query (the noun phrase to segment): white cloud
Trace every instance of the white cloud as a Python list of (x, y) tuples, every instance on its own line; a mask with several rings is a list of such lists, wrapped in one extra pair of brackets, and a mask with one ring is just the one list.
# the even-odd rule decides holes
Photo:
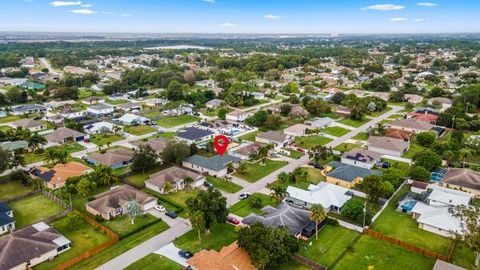
[(434, 7), (438, 6), (438, 4), (430, 2), (421, 2), (417, 3), (418, 6), (427, 7)]
[(405, 6), (392, 4), (375, 4), (377, 5), (372, 5), (362, 8), (362, 10), (373, 10), (384, 11), (401, 10), (405, 9)]
[(76, 14), (85, 15), (91, 15), (96, 13), (98, 12), (88, 9), (77, 9), (69, 11)]
[(413, 20), (415, 22), (422, 22), (426, 20), (422, 18), (418, 18)]
[(129, 17), (132, 15), (130, 14), (124, 13), (119, 16), (123, 17)]
[(82, 4), (82, 2), (80, 1), (74, 1), (76, 2), (70, 1), (54, 1), (49, 4), (55, 7), (70, 6), (77, 6)]
[(88, 8), (92, 7), (92, 4), (82, 4), (81, 7)]
[(112, 15), (115, 13), (111, 11), (103, 11), (100, 13), (107, 15)]
[(207, 3), (212, 3), (212, 4), (217, 2), (215, 1), (217, 0), (200, 0)]
[(227, 22), (226, 22), (221, 25), (224, 27), (234, 27), (235, 25), (235, 24)]
[(268, 14), (264, 16), (264, 18), (273, 20), (277, 20), (282, 19), (282, 17), (277, 15)]
[(395, 22), (399, 22), (408, 21), (408, 19), (404, 17), (393, 17), (395, 18), (390, 18), (390, 21)]

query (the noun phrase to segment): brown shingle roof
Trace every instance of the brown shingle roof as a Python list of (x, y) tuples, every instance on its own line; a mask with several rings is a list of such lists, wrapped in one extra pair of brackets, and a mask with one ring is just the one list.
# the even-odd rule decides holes
[(30, 128), (44, 125), (43, 123), (32, 119), (22, 119), (17, 121), (16, 121), (11, 124), (15, 126), (15, 127)]
[(203, 177), (201, 175), (197, 173), (178, 166), (173, 166), (171, 167), (156, 173), (149, 176), (149, 180), (145, 181), (147, 182), (154, 185), (162, 188), (166, 181), (172, 182), (172, 183), (185, 178), (188, 177), (193, 178), (191, 179), (196, 180)]
[(132, 187), (127, 185), (123, 185), (102, 193), (101, 193), (95, 197), (96, 199), (86, 204), (100, 213), (108, 212), (110, 211), (124, 206), (126, 202), (131, 201), (136, 201), (139, 205), (144, 205), (151, 202), (156, 200), (156, 198), (151, 196)]
[(410, 118), (411, 119), (405, 119), (394, 121), (389, 124), (392, 126), (397, 126), (409, 128), (414, 129), (422, 130), (427, 131), (431, 130), (431, 129), (435, 126), (427, 122), (422, 121), (418, 121)]
[(469, 169), (455, 168), (450, 168), (442, 181), (443, 182), (447, 184), (450, 184), (473, 189), (480, 190), (480, 173)]
[(288, 135), (275, 131), (268, 131), (266, 132), (257, 134), (256, 137), (262, 138), (265, 139), (272, 141), (279, 142), (283, 142), (287, 139)]
[(88, 158), (97, 162), (98, 163), (109, 166), (122, 162), (127, 162), (131, 160), (134, 154), (132, 150), (121, 148), (117, 149), (109, 150), (107, 152), (103, 154), (99, 153), (92, 153), (88, 155)]
[(162, 152), (166, 145), (168, 140), (164, 138), (155, 138), (157, 139), (148, 140), (147, 142), (141, 141), (136, 141), (132, 142), (132, 144), (138, 146), (146, 144), (150, 145), (150, 146), (155, 152), (160, 153)]
[(256, 268), (252, 263), (250, 257), (247, 252), (238, 246), (237, 242), (235, 242), (230, 245), (224, 247), (218, 252), (214, 250), (203, 250), (197, 253), (190, 259), (187, 262), (196, 269), (201, 270), (255, 270)]
[(382, 137), (370, 136), (368, 140), (368, 146), (375, 147), (383, 149), (392, 150), (402, 152), (409, 146), (409, 143), (404, 141), (405, 140), (396, 139), (388, 137)]
[(74, 138), (78, 137), (85, 136), (85, 134), (71, 129), (61, 127), (57, 129), (53, 132), (45, 136), (46, 140), (50, 142), (54, 142), (58, 143), (68, 138)]

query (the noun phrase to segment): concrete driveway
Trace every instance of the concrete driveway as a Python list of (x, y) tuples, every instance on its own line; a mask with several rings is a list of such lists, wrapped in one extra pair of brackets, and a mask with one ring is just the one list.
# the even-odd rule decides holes
[(177, 248), (173, 243), (169, 243), (158, 250), (153, 253), (155, 253), (163, 256), (169, 259), (174, 261), (183, 266), (186, 267), (188, 266), (187, 260), (183, 258), (177, 253), (182, 249)]

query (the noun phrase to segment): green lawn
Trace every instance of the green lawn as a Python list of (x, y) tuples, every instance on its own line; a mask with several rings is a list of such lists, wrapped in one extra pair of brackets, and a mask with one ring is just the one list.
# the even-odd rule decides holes
[(302, 152), (291, 149), (284, 148), (284, 150), (289, 152), (289, 155), (284, 155), (282, 152), (281, 154), (288, 157), (295, 159), (299, 159), (300, 158), (305, 154), (303, 153)]
[(128, 126), (124, 128), (124, 131), (131, 134), (136, 135), (142, 135), (154, 132), (157, 130), (154, 127), (146, 125), (138, 125), (136, 126)]
[(95, 144), (99, 146), (101, 146), (113, 143), (114, 142), (119, 141), (125, 139), (120, 135), (113, 134), (109, 135), (95, 135), (90, 138), (90, 141)]
[(251, 132), (243, 135), (239, 137), (242, 140), (250, 141), (254, 142), (257, 134), (258, 134), (258, 131), (253, 131), (255, 132)]
[(151, 119), (159, 116), (162, 115), (162, 112), (158, 111), (144, 111), (143, 116), (148, 117), (146, 118), (151, 118)]
[(0, 119), (0, 124), (13, 122), (18, 120), (22, 119), (22, 116), (12, 115), (8, 115), (8, 116), (1, 118)]
[[(36, 163), (42, 161), (44, 161), (45, 157), (45, 152), (37, 152), (39, 153), (32, 152), (28, 152), (24, 154), (25, 162), (27, 164), (31, 164)], [(62, 148), (66, 149), (69, 154), (81, 151), (85, 149), (86, 148), (77, 143), (68, 143), (61, 146)]]
[(63, 147), (61, 148), (65, 148), (69, 154), (81, 151), (85, 149), (85, 147), (77, 143), (69, 143), (61, 146)]
[(106, 103), (113, 105), (116, 105), (123, 104), (128, 102), (129, 101), (124, 99), (114, 100), (108, 99), (107, 98)]
[(360, 148), (361, 146), (356, 144), (346, 143), (341, 143), (341, 144), (337, 146), (334, 148), (332, 149), (342, 152), (346, 152), (351, 150), (355, 148)]
[(288, 164), (286, 161), (280, 161), (267, 159), (265, 165), (261, 165), (260, 162), (252, 163), (246, 163), (246, 170), (245, 174), (241, 174), (237, 172), (234, 175), (238, 177), (246, 180), (250, 182), (255, 182)]
[(32, 190), (32, 188), (28, 186), (23, 185), (22, 183), (18, 181), (13, 181), (15, 182), (9, 182), (2, 184), (0, 184), (0, 201), (1, 201), (17, 196), (24, 194)]
[(293, 260), (289, 260), (288, 262), (283, 264), (270, 267), (267, 267), (266, 270), (310, 270), (312, 269), (308, 267)]
[(0, 126), (0, 131), (2, 132), (6, 132), (12, 129), (10, 126)]
[(156, 136), (160, 138), (164, 138), (169, 139), (173, 138), (176, 134), (175, 132), (163, 132), (165, 133), (161, 133), (157, 135)]
[(321, 130), (327, 134), (338, 137), (342, 136), (351, 131), (349, 130), (341, 127), (335, 126), (330, 126), (332, 127), (328, 127)]
[(199, 252), (203, 249), (209, 250), (213, 249), (219, 251), (223, 247), (228, 245), (234, 242), (238, 238), (238, 234), (235, 230), (235, 226), (225, 223), (217, 224), (212, 227), (209, 234), (202, 235), (202, 242), (199, 241), (197, 231), (192, 230), (178, 238), (178, 239), (173, 242), (176, 246), (182, 249), (187, 250), (193, 253)]
[(101, 222), (102, 224), (109, 228), (113, 231), (118, 234), (120, 238), (122, 238), (129, 235), (133, 232), (140, 230), (158, 221), (157, 218), (149, 214), (144, 214), (134, 219), (134, 224), (131, 224), (131, 220), (128, 216), (124, 215), (115, 218), (108, 221)]
[[(262, 214), (261, 208), (262, 208), (268, 205), (275, 206), (277, 205), (277, 201), (273, 198), (271, 196), (260, 193), (254, 193), (248, 198), (240, 201), (235, 204), (229, 208), (229, 211), (234, 214), (239, 216), (244, 217), (252, 213), (261, 214)], [(251, 204), (252, 200), (255, 200), (256, 198), (260, 198), (261, 202), (261, 206), (257, 208), (252, 206)]]
[(469, 270), (476, 270), (476, 269), (473, 264), (474, 264), (475, 260), (475, 255), (473, 251), (464, 244), (462, 242), (458, 242), (456, 246), (453, 254), (452, 263), (459, 266), (463, 267)]
[(335, 270), (342, 270), (346, 269), (353, 270), (366, 270), (369, 266), (373, 266), (375, 270), (403, 270), (407, 269), (422, 270), (430, 270), (434, 267), (435, 260), (415, 253), (410, 252), (400, 247), (396, 246), (384, 241), (367, 236), (363, 236), (350, 248), (348, 248), (346, 253), (332, 269)]
[(302, 171), (306, 171), (307, 173), (307, 178), (303, 180), (299, 180), (295, 183), (287, 181), (278, 180), (274, 182), (269, 185), (270, 186), (280, 185), (285, 187), (292, 186), (302, 189), (307, 189), (310, 184), (317, 184), (322, 181), (325, 181), (325, 176), (322, 175), (320, 170), (318, 169), (313, 168), (309, 167), (300, 167), (301, 172)]
[(452, 240), (447, 238), (418, 228), (417, 222), (410, 215), (395, 210), (396, 204), (400, 197), (409, 190), (409, 186), (404, 186), (401, 191), (397, 193), (388, 206), (371, 226), (372, 229), (403, 241), (409, 243), (443, 254), (448, 254), (449, 250), (451, 246)]
[(332, 141), (332, 139), (324, 137), (320, 135), (311, 135), (309, 136), (304, 136), (296, 137), (295, 140), (295, 144), (299, 147), (307, 149), (311, 149), (316, 146), (320, 145), (324, 145)]
[[(61, 264), (83, 253), (84, 252), (102, 244), (108, 241), (109, 237), (101, 231), (85, 222), (82, 218), (78, 217), (75, 227), (70, 227), (67, 223), (68, 216), (55, 221), (50, 225), (73, 243), (72, 244), (71, 249), (57, 256), (54, 260), (45, 262), (33, 268), (36, 270), (43, 270), (52, 269)], [(68, 215), (75, 215), (73, 212)]]
[(391, 110), (392, 110), (392, 108), (387, 106), (384, 110), (376, 112), (372, 112), (368, 114), (371, 116), (376, 117), (384, 114)]
[(339, 121), (339, 122), (346, 125), (354, 127), (359, 127), (370, 121), (370, 119), (366, 118), (360, 121), (358, 120), (353, 120), (349, 118), (346, 118)]
[(79, 89), (78, 99), (84, 99), (88, 97), (92, 96), (93, 93), (92, 92), (85, 89)]
[(163, 270), (161, 269), (170, 270), (182, 270), (185, 268), (181, 265), (176, 263), (176, 262), (169, 259), (160, 255), (153, 253), (137, 261), (125, 268), (125, 270)]
[(165, 169), (169, 167), (168, 165), (158, 165), (153, 170), (145, 172), (146, 173), (139, 172), (131, 175), (125, 178), (126, 181), (131, 184), (139, 188), (143, 188), (144, 186), (144, 182), (149, 179), (149, 176), (155, 173)]
[(158, 222), (153, 225), (132, 235), (125, 238), (99, 253), (94, 256), (80, 262), (69, 268), (69, 270), (75, 270), (94, 269), (114, 258), (138, 245), (147, 240), (151, 238), (168, 229), (168, 225), (163, 222)]
[(231, 193), (235, 193), (241, 190), (243, 188), (242, 187), (232, 182), (228, 181), (223, 178), (219, 178), (212, 176), (207, 176), (207, 177), (206, 181), (212, 184), (217, 188), (226, 192)]
[(201, 119), (200, 118), (196, 116), (190, 115), (179, 115), (181, 116), (176, 116), (174, 117), (170, 116), (162, 118), (156, 121), (157, 124), (163, 127), (169, 128), (181, 125), (187, 124), (192, 122), (196, 122)]
[(357, 135), (352, 138), (352, 139), (357, 140), (364, 140), (364, 141), (368, 140), (368, 134), (364, 132), (360, 133), (357, 134)]
[(355, 231), (347, 229), (341, 226), (335, 226), (327, 225), (321, 229), (318, 234), (318, 240), (314, 235), (309, 241), (302, 243), (299, 254), (327, 267), (331, 268), (333, 265), (356, 239), (360, 234)]
[(49, 217), (60, 213), (66, 210), (46, 197), (42, 195), (33, 195), (17, 201), (8, 204), (14, 211), (14, 216), (16, 223), (16, 228), (22, 228)]
[(382, 157), (382, 161), (391, 163), (390, 164), (391, 168), (396, 168), (400, 170), (402, 174), (403, 177), (408, 177), (409, 172), (410, 168), (409, 164), (407, 163), (394, 160), (383, 158)]
[(418, 153), (422, 152), (426, 150), (426, 148), (413, 141), (410, 144), (409, 150), (401, 157), (408, 158), (412, 159), (414, 155)]
[(190, 198), (194, 197), (198, 194), (199, 190), (195, 189), (179, 191), (169, 194), (161, 194), (151, 191), (145, 188), (144, 191), (157, 197), (160, 201), (159, 203), (167, 209), (167, 210), (176, 212), (178, 214), (182, 217), (186, 217), (188, 213), (186, 212), (187, 206), (186, 201)]
[[(218, 116), (218, 112), (219, 112), (221, 108), (211, 109), (208, 108), (202, 111), (202, 113), (206, 116), (208, 116), (213, 117)], [(228, 109), (227, 113), (231, 111), (231, 110), (227, 108)]]

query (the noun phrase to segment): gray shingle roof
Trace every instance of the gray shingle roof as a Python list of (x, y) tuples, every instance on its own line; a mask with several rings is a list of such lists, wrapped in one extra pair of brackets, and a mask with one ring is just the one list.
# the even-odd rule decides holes
[(209, 158), (208, 158), (198, 155), (191, 156), (185, 159), (184, 161), (201, 167), (206, 168), (213, 171), (219, 171), (225, 169), (229, 163), (233, 162), (234, 163), (240, 162), (242, 160), (239, 158), (226, 154), (222, 156), (217, 155), (213, 157)]
[(380, 175), (381, 173), (380, 171), (376, 170), (370, 170), (363, 168), (335, 161), (328, 163), (328, 165), (335, 168), (332, 172), (328, 173), (327, 176), (338, 179), (350, 182), (352, 182), (355, 178), (360, 177), (364, 178), (365, 177), (371, 175)]

